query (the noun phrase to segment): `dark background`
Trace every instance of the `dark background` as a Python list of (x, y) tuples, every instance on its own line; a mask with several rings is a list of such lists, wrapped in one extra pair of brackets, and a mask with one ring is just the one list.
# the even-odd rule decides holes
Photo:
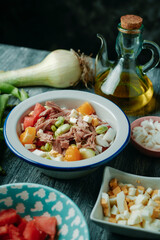
[(101, 42), (97, 39), (96, 34), (99, 33), (103, 34), (107, 40), (109, 56), (111, 60), (115, 59), (116, 55), (114, 48), (117, 34), (117, 25), (119, 22), (121, 15), (130, 14), (135, 14), (143, 17), (144, 30), (143, 39), (154, 41), (160, 45), (160, 0), (118, 0), (120, 1), (114, 0), (109, 1), (105, 0), (4, 0), (0, 7), (0, 43), (8, 44), (52, 51), (59, 48), (66, 49), (72, 48), (77, 51), (78, 49), (87, 54), (93, 53), (94, 58), (97, 53)]

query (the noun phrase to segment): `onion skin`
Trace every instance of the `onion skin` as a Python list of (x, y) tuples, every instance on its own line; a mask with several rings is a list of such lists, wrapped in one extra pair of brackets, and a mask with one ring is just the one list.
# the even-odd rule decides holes
[(41, 62), (38, 64), (28, 67), (16, 70), (9, 71), (0, 73), (0, 83), (5, 82), (17, 87), (34, 86), (48, 86), (58, 88), (66, 88), (75, 85), (79, 80), (80, 79), (82, 70), (81, 69), (78, 57), (71, 51), (60, 49), (52, 52)]

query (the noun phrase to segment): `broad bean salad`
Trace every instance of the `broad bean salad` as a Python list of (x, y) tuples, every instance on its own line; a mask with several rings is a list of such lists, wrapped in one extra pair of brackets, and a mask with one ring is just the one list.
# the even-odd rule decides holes
[(108, 122), (102, 120), (97, 116), (95, 111), (91, 104), (87, 102), (85, 102), (76, 109), (70, 109), (62, 108), (52, 101), (46, 101), (44, 107), (41, 103), (36, 103), (33, 110), (26, 116), (21, 124), (22, 132), (19, 137), (20, 141), (24, 146), (28, 150), (41, 157), (52, 160), (61, 161), (76, 161), (84, 159), (93, 157), (104, 151), (111, 146), (114, 140), (116, 135), (116, 131), (112, 128)]

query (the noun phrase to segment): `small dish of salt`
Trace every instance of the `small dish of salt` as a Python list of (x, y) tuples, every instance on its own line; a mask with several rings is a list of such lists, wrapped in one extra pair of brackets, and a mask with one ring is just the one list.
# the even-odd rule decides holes
[(137, 119), (133, 122), (131, 124), (131, 142), (134, 146), (136, 148), (140, 151), (146, 155), (154, 157), (160, 157), (160, 117), (154, 116), (145, 116), (147, 117), (142, 117)]

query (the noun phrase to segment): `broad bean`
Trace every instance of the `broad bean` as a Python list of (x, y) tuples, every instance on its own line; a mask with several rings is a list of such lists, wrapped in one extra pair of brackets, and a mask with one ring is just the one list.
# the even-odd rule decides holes
[(97, 126), (96, 129), (95, 129), (97, 134), (100, 134), (105, 133), (108, 129), (108, 127), (104, 125), (99, 125), (101, 126)]
[(65, 125), (61, 125), (55, 132), (55, 137), (56, 137), (64, 133), (68, 132), (71, 127), (71, 125), (67, 124), (63, 124)]
[(64, 117), (60, 116), (56, 119), (58, 120), (55, 122), (55, 126), (57, 127), (61, 126), (64, 122)]

